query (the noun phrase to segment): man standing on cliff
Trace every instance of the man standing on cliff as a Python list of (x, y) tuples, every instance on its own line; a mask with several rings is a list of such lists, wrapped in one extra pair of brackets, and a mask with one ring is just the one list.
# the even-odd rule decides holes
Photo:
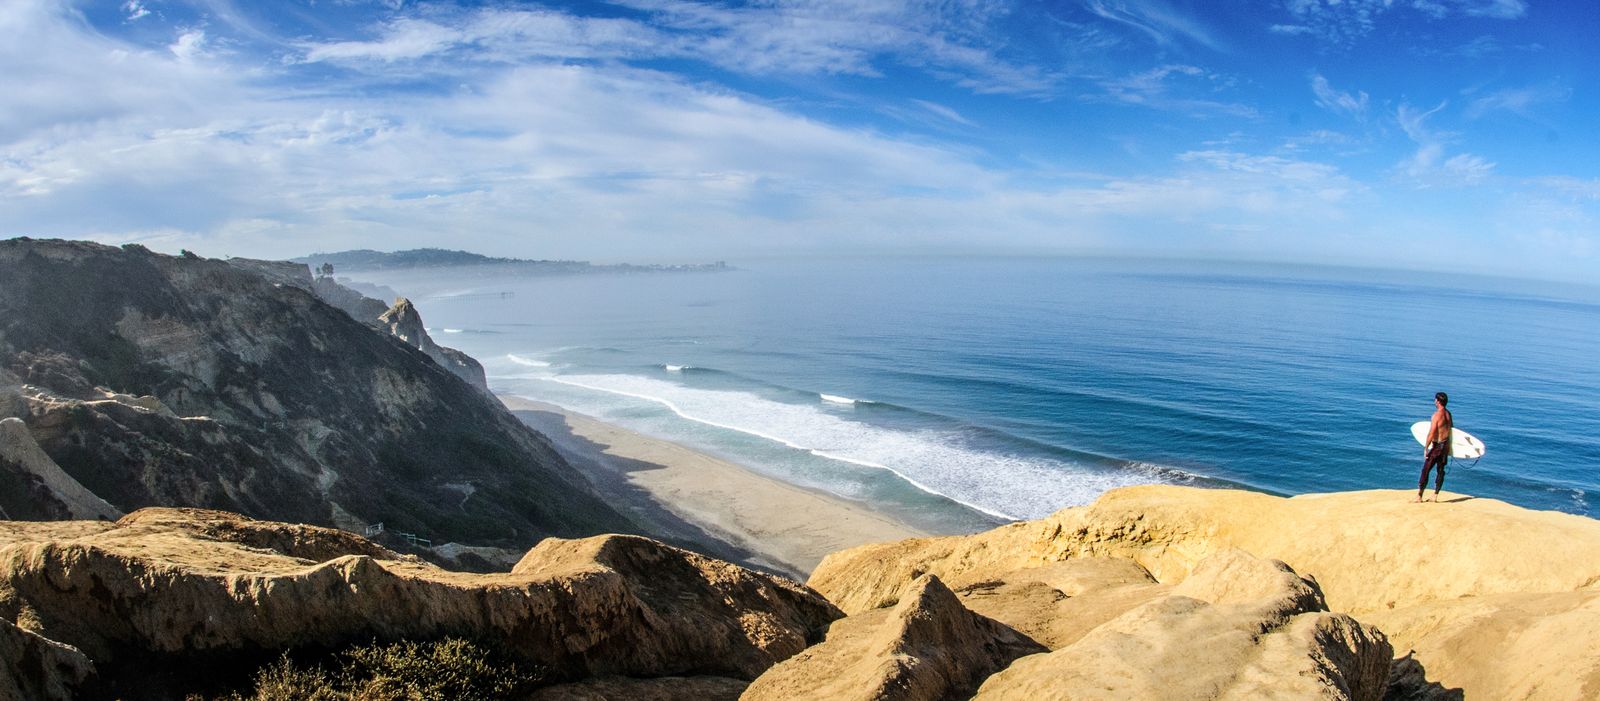
[(1447, 408), (1448, 398), (1446, 392), (1436, 392), (1435, 397), (1436, 410), (1432, 417), (1424, 450), (1424, 461), (1419, 481), (1418, 494), (1415, 502), (1422, 502), (1424, 492), (1430, 469), (1437, 467), (1434, 501), (1437, 502), (1445, 475), (1445, 467), (1450, 457), (1453, 423), (1453, 416)]

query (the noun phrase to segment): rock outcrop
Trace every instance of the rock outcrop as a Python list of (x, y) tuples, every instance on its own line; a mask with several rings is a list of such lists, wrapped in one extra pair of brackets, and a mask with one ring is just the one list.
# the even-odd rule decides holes
[(378, 322), (386, 327), (393, 335), (418, 349), (453, 374), (484, 391), (488, 390), (484, 369), (476, 360), (459, 351), (438, 345), (429, 335), (418, 312), (410, 300), (402, 297), (378, 317)]
[(940, 699), (968, 698), (985, 678), (1025, 655), (1044, 652), (1044, 647), (1005, 625), (967, 610), (954, 593), (935, 577), (926, 575), (913, 582), (907, 597), (891, 608), (856, 615), (834, 624), (825, 641), (785, 661), (757, 679), (740, 698), (746, 701), (852, 700), (869, 701), (936, 701)]
[[(226, 261), (158, 255), (137, 246), (114, 248), (90, 243), (12, 239), (0, 244), (0, 416), (21, 419), (34, 443), (68, 478), (121, 512), (157, 505), (215, 508), (266, 518), (360, 530), (376, 522), (419, 539), (523, 550), (542, 537), (633, 531), (633, 525), (596, 496), (586, 479), (571, 468), (548, 443), (493, 400), (400, 339), (357, 322), (300, 287)], [(0, 470), (28, 483), (0, 489), (0, 500), (14, 492), (40, 495), (38, 517), (83, 516), (84, 500), (64, 499), (63, 484), (11, 458)]]
[[(1090, 505), (971, 536), (922, 539), (867, 546), (833, 554), (814, 571), (809, 584), (852, 615), (898, 602), (917, 577), (931, 573), (950, 583), (967, 605), (1057, 649), (1050, 656), (1025, 658), (990, 680), (981, 694), (1000, 694), (1006, 679), (1049, 679), (1063, 667), (1043, 661), (1071, 649), (1070, 667), (1081, 668), (1111, 631), (1131, 641), (1147, 631), (1178, 626), (1176, 595), (1211, 604), (1189, 612), (1221, 623), (1213, 597), (1182, 593), (1215, 557), (1235, 550), (1284, 562), (1299, 576), (1313, 578), (1335, 615), (1312, 609), (1301, 610), (1233, 659), (1277, 660), (1272, 667), (1323, 680), (1326, 689), (1371, 678), (1372, 651), (1381, 630), (1396, 654), (1393, 698), (1450, 698), (1452, 694), (1496, 698), (1593, 698), (1600, 689), (1600, 628), (1595, 617), (1600, 603), (1600, 521), (1552, 512), (1534, 512), (1491, 500), (1445, 495), (1445, 503), (1411, 504), (1407, 492), (1375, 491), (1283, 498), (1248, 492), (1147, 485), (1111, 491)], [(1091, 577), (1074, 577), (1076, 564), (1097, 561), (1136, 566), (1149, 576), (1096, 564)], [(1242, 677), (1191, 697), (1208, 698), (1245, 693)], [(1068, 611), (1090, 614), (1082, 625), (1051, 624)], [(1064, 589), (1089, 584), (1075, 596)], [(1237, 625), (1257, 626), (1248, 615)], [(1110, 656), (1133, 659), (1126, 649)]]
[(22, 420), (14, 418), (0, 419), (0, 514), (9, 519), (28, 519), (32, 520), (118, 518), (122, 513), (87, 489), (66, 473), (37, 446)]
[(178, 698), (195, 690), (208, 691), (234, 670), (233, 684), (248, 680), (240, 674), (288, 650), (330, 648), (375, 640), (429, 640), (452, 636), (495, 640), (518, 661), (547, 671), (555, 681), (596, 677), (715, 677), (747, 681), (814, 642), (839, 612), (819, 596), (797, 584), (633, 536), (603, 536), (578, 540), (549, 539), (533, 548), (510, 574), (479, 575), (450, 572), (332, 529), (253, 521), (236, 515), (202, 510), (146, 509), (115, 522), (9, 523), (0, 533), (0, 682), (25, 691), (24, 698)]
[(1062, 698), (1261, 699), (1354, 699), (1376, 701), (1386, 692), (1392, 650), (1383, 635), (1343, 615), (1329, 614), (1315, 584), (1279, 562), (1262, 560), (1233, 549), (1204, 558), (1192, 574), (1160, 596), (1099, 625), (1074, 642), (1050, 653), (1023, 659), (987, 681), (975, 698), (989, 700)]

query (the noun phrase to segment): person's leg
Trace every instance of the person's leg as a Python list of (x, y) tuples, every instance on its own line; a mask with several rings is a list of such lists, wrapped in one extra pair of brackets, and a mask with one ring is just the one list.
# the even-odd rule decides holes
[(1445, 478), (1445, 462), (1441, 459), (1436, 466), (1435, 491), (1435, 500), (1437, 503), (1440, 490), (1442, 489), (1442, 484)]
[(1421, 503), (1428, 479), (1429, 474), (1433, 461), (1433, 456), (1431, 450), (1425, 457), (1420, 476), (1417, 496), (1415, 501)]

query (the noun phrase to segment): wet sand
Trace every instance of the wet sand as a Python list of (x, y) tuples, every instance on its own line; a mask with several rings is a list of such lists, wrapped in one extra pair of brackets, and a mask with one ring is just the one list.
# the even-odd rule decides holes
[(503, 394), (499, 398), (523, 421), (547, 436), (568, 461), (591, 477), (607, 497), (653, 535), (720, 557), (787, 574), (803, 580), (826, 554), (862, 544), (922, 537), (924, 533), (852, 501), (764, 476), (741, 466), (662, 439), (650, 437), (552, 405)]

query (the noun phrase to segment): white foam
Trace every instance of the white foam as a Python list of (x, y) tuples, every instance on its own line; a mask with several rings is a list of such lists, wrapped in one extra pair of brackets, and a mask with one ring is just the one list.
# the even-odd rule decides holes
[(819, 396), (822, 401), (839, 404), (852, 405), (856, 404), (857, 400), (847, 397), (823, 393), (819, 393)]
[(665, 364), (661, 367), (667, 372), (672, 373), (680, 373), (684, 370), (686, 366), (678, 365)]
[(1005, 454), (970, 448), (955, 432), (899, 430), (850, 420), (815, 405), (799, 405), (773, 401), (751, 393), (686, 387), (669, 381), (630, 375), (582, 375), (542, 378), (552, 382), (654, 402), (688, 420), (750, 435), (841, 463), (891, 472), (914, 486), (1000, 518), (1037, 518), (1067, 506), (1086, 504), (1106, 490), (1125, 485), (1157, 481), (1151, 475), (1094, 471), (1050, 457)]
[(443, 328), (442, 331), (448, 334), (456, 334), (463, 333), (463, 329)]
[(506, 354), (507, 359), (514, 363), (525, 366), (532, 367), (546, 368), (551, 367), (551, 363), (546, 361), (529, 358), (515, 354)]

